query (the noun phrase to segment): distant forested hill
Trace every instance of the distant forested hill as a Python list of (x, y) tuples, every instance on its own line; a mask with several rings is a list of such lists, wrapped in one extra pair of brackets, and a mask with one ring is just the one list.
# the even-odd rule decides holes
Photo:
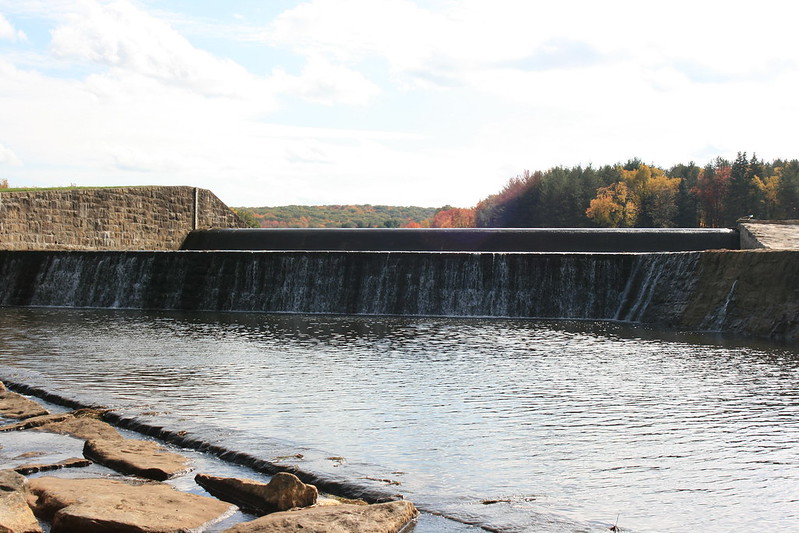
[(420, 227), (429, 221), (440, 209), (436, 208), (375, 205), (337, 205), (315, 206), (289, 205), (291, 206), (245, 208), (235, 208), (236, 212), (252, 225), (258, 227), (272, 228), (355, 227), (367, 228), (374, 227)]

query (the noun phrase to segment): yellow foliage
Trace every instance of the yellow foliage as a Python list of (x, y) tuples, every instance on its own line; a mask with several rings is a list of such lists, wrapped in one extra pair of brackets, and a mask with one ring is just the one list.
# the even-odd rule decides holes
[(753, 182), (759, 191), (762, 198), (766, 218), (771, 218), (774, 216), (776, 209), (779, 204), (780, 174), (763, 178), (754, 175)]
[(634, 225), (638, 215), (638, 207), (633, 199), (625, 182), (618, 182), (606, 187), (598, 188), (596, 198), (592, 199), (589, 207), (586, 211), (586, 215), (602, 226), (609, 227), (629, 227)]

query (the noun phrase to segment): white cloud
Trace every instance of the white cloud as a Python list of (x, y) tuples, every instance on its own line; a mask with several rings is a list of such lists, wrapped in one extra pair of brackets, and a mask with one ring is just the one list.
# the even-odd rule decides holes
[(628, 74), (645, 78), (652, 69), (675, 68), (694, 81), (716, 78), (762, 77), (763, 71), (798, 67), (795, 62), (786, 60), (787, 51), (796, 49), (799, 39), (791, 26), (799, 7), (767, 0), (756, 11), (713, 0), (706, 2), (679, 0), (655, 6), (629, 0), (537, 2), (467, 0), (439, 4), (440, 10), (426, 9), (409, 0), (311, 0), (281, 14), (265, 34), (265, 41), (311, 56), (324, 55), (334, 61), (352, 65), (370, 56), (384, 59), (396, 76), (407, 77), (420, 86), (466, 84), (475, 70), (492, 70), (513, 65), (521, 71), (533, 67), (540, 71), (590, 67), (599, 63), (629, 62), (636, 67)]
[(17, 166), (21, 165), (21, 162), (14, 152), (12, 150), (1, 144), (0, 145), (0, 164)]
[[(170, 3), (142, 1), (31, 0), (25, 3), (0, 0), (0, 8), (11, 20), (38, 19), (53, 27), (49, 50), (26, 43), (5, 44), (0, 60), (0, 102), (14, 102), (0, 112), (0, 143), (13, 144), (13, 161), (26, 163), (6, 171), (16, 184), (26, 175), (63, 184), (179, 183), (210, 187), (232, 205), (351, 202), (470, 205), (499, 189), (508, 178), (524, 170), (560, 165), (613, 163), (635, 156), (663, 165), (695, 158), (705, 163), (710, 145), (733, 156), (737, 150), (757, 151), (760, 157), (796, 157), (795, 149), (783, 126), (799, 117), (798, 35), (789, 30), (795, 8), (765, 0), (756, 12), (738, 10), (728, 3), (676, 1), (656, 6), (630, 1), (591, 2), (568, 0), (552, 3), (511, 1), (309, 0), (283, 12), (253, 41), (253, 18), (248, 18), (248, 3), (230, 5), (230, 16), (217, 20), (188, 11), (169, 13), (150, 9)], [(271, 75), (256, 75), (244, 68), (245, 63)], [(233, 13), (246, 16), (240, 27)]]
[(11, 23), (0, 12), (0, 40), (9, 40), (13, 42), (27, 40), (27, 36), (23, 31), (15, 29)]
[(329, 106), (338, 104), (353, 105), (366, 105), (369, 100), (380, 92), (380, 88), (360, 73), (344, 66), (334, 65), (322, 58), (311, 58), (299, 76), (293, 76), (278, 68), (273, 74), (272, 81), (276, 87), (280, 87), (280, 92), (299, 96), (309, 101)]
[(244, 68), (232, 61), (218, 58), (191, 45), (189, 41), (175, 31), (170, 26), (140, 10), (127, 1), (116, 1), (109, 3), (85, 1), (78, 3), (75, 11), (66, 16), (66, 21), (52, 31), (52, 51), (59, 57), (72, 60), (99, 63), (170, 83), (174, 83), (211, 95), (238, 96), (242, 88), (250, 85), (256, 80)]

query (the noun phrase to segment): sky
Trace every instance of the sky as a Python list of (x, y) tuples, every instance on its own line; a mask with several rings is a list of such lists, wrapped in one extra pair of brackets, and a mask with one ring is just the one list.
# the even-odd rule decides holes
[(230, 206), (270, 206), (294, 204), (374, 204), (471, 207), (525, 170), (622, 163), (634, 157), (662, 167), (693, 161), (703, 166), (718, 156), (733, 159), (740, 150), (767, 160), (799, 157), (799, 33), (795, 28), (799, 3), (765, 0), (754, 3), (707, 0), (648, 2), (620, 0), (307, 0), (0, 0), (0, 177), (16, 187), (147, 185), (187, 185), (208, 188)]

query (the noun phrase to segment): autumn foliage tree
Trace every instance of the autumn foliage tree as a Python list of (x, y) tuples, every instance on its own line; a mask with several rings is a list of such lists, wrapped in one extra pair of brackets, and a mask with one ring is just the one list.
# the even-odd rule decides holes
[(526, 171), (510, 179), (499, 192), (483, 199), (473, 208), (429, 208), (361, 205), (309, 206), (286, 206), (279, 208), (251, 208), (255, 219), (263, 227), (414, 227), (418, 228), (499, 227), (730, 227), (739, 217), (751, 214), (760, 219), (799, 218), (799, 159), (767, 162), (740, 151), (733, 163), (718, 157), (703, 167), (694, 163), (678, 164), (666, 170), (636, 158), (615, 165), (566, 167), (560, 166), (543, 171)]
[(476, 221), (476, 212), (474, 208), (469, 209), (455, 208), (449, 208), (438, 211), (433, 218), (430, 227), (437, 228), (466, 228), (475, 227)]
[(713, 162), (708, 164), (703, 170), (699, 177), (697, 189), (697, 194), (700, 204), (700, 225), (707, 227), (720, 227), (724, 225), (725, 221), (727, 191), (731, 174), (731, 167), (727, 161), (718, 158)]
[(609, 227), (629, 227), (635, 225), (638, 215), (638, 207), (634, 200), (629, 186), (623, 181), (598, 189), (596, 197), (590, 201), (589, 207), (586, 211), (586, 215), (600, 226)]

